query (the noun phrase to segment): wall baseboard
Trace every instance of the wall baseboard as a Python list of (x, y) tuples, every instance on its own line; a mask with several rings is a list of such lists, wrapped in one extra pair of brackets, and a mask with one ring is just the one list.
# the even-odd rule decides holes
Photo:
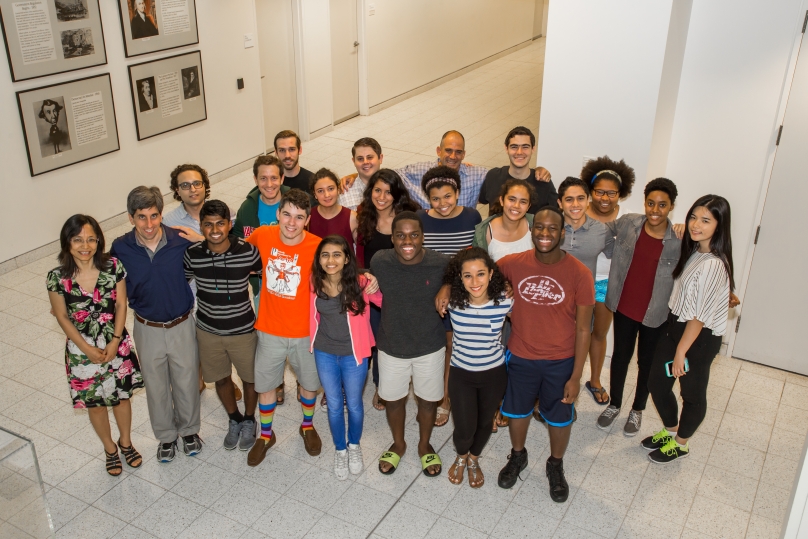
[[(0, 263), (0, 275), (2, 275), (47, 257), (56, 255), (60, 248), (59, 241), (57, 240), (7, 260)], [(252, 157), (244, 161), (213, 174), (209, 175), (211, 186), (245, 170), (250, 170), (255, 157)], [(128, 221), (127, 213), (124, 212), (99, 222), (103, 230), (109, 230), (124, 224)], [(170, 191), (164, 195), (164, 205), (174, 202), (173, 195)]]
[(381, 111), (405, 100), (420, 94), (463, 75), (471, 71), (509, 54), (528, 46), (532, 43), (535, 38), (532, 38), (526, 41), (492, 55), (451, 73), (378, 104), (374, 105), (369, 108), (369, 114), (373, 114)]

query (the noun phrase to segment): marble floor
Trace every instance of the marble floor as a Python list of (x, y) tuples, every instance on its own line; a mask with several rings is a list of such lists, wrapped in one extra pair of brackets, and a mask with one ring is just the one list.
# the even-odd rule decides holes
[[(564, 505), (551, 502), (542, 468), (549, 451), (545, 426), (533, 422), (528, 436), (529, 466), (512, 490), (498, 489), (495, 478), (510, 449), (507, 428), (493, 435), (480, 461), (488, 481), (480, 490), (450, 484), (445, 474), (433, 480), (420, 473), (413, 402), (409, 402), (407, 436), (410, 448), (394, 476), (381, 476), (375, 461), (391, 440), (384, 414), (371, 408), (372, 383), (365, 393), (364, 473), (341, 482), (332, 474), (333, 452), (325, 412), (317, 409), (314, 422), (324, 442), (320, 457), (308, 457), (296, 432), (302, 413), (293, 398), (277, 410), (274, 426), (279, 440), (260, 467), (247, 468), (246, 454), (221, 448), (228, 419), (213, 390), (205, 391), (202, 398), (202, 453), (190, 459), (181, 454), (169, 465), (157, 463), (143, 390), (133, 398), (134, 444), (144, 456), (143, 466), (112, 479), (104, 470), (103, 451), (84, 412), (71, 408), (63, 364), (64, 337), (49, 311), (43, 276), (56, 264), (48, 257), (0, 276), (0, 426), (34, 440), (57, 537), (84, 538), (338, 538), (433, 539), (546, 537), (583, 539), (610, 538), (778, 538), (808, 426), (808, 378), (722, 356), (712, 366), (707, 419), (692, 440), (692, 457), (665, 467), (650, 464), (638, 441), (662, 426), (650, 404), (639, 437), (623, 437), (624, 413), (607, 433), (594, 427), (601, 408), (586, 394), (581, 395), (565, 466), (572, 493)], [(312, 171), (324, 165), (341, 174), (351, 172), (350, 146), (360, 136), (373, 136), (381, 142), (388, 167), (432, 158), (441, 133), (456, 128), (466, 135), (469, 162), (489, 166), (507, 164), (503, 148), (504, 136), (513, 125), (538, 126), (544, 40), (538, 42), (371, 116), (351, 119), (327, 134), (304, 144), (301, 163)], [(34, 505), (12, 500), (14, 477), (0, 468), (0, 538), (27, 538), (33, 529)], [(249, 171), (213, 185), (213, 196), (237, 208), (253, 182)], [(453, 458), (452, 424), (434, 430), (432, 443), (447, 466)], [(130, 228), (124, 226), (105, 231), (110, 240)], [(294, 395), (294, 378), (287, 372), (287, 395)], [(627, 402), (634, 388), (627, 387)]]

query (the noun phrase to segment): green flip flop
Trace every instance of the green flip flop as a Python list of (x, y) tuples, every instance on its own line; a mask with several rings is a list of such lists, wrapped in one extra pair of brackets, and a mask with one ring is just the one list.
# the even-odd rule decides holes
[[(422, 470), (424, 474), (428, 477), (436, 477), (441, 474), (442, 469), (442, 462), (439, 456), (435, 453), (428, 453), (421, 457)], [(437, 472), (431, 475), (428, 471), (428, 468), (435, 465), (441, 466), (441, 469)]]
[[(383, 474), (388, 475), (393, 474), (396, 470), (399, 464), (401, 459), (400, 455), (396, 454), (397, 453), (391, 451), (387, 451), (380, 457), (379, 462), (379, 471)], [(382, 462), (385, 462), (393, 466), (386, 471), (382, 471), (381, 465)]]

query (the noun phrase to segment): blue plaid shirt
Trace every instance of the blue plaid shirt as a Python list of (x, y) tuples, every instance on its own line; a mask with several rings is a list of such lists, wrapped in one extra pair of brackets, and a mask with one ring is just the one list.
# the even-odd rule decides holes
[[(459, 170), (461, 184), (458, 205), (472, 208), (476, 208), (480, 190), (488, 171), (485, 167), (462, 163)], [(430, 169), (440, 165), (439, 160), (415, 163), (395, 170), (401, 177), (412, 199), (427, 210), (431, 207), (427, 198), (421, 188), (421, 181), (424, 174)]]

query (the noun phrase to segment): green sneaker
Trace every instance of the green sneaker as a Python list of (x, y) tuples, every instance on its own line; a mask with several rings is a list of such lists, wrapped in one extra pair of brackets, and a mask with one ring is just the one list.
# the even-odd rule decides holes
[(641, 445), (645, 450), (652, 451), (657, 450), (667, 443), (672, 438), (669, 432), (664, 428), (658, 432), (653, 435), (642, 440)]
[(674, 438), (669, 438), (667, 443), (660, 448), (649, 453), (649, 459), (653, 462), (659, 464), (666, 464), (680, 458), (683, 458), (689, 455), (689, 442), (683, 447), (678, 444)]

